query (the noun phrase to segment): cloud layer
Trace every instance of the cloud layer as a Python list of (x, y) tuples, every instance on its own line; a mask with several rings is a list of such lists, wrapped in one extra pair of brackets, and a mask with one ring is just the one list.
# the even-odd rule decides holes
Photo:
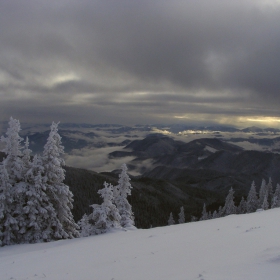
[(10, 1), (0, 0), (1, 15), (0, 22), (0, 120), (7, 120), (11, 114), (23, 121), (50, 121), (54, 120), (97, 123), (145, 123), (186, 121), (191, 122), (198, 121), (228, 123), (244, 122), (248, 119), (256, 117), (268, 117), (279, 118), (280, 84), (279, 76), (280, 72), (280, 1), (249, 0), (225, 1), (212, 0), (208, 1), (176, 1), (155, 0), (131, 1), (119, 0), (115, 1), (81, 0), (44, 1), (24, 0)]

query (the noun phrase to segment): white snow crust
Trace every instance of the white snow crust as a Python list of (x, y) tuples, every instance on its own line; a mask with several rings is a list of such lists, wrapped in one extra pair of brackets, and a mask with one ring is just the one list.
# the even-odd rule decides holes
[(160, 280), (164, 279), (185, 280), (193, 279), (206, 280), (219, 280), (242, 279), (247, 280), (280, 279), (280, 208), (243, 215), (231, 215), (223, 218), (156, 228), (112, 232), (96, 236), (38, 244), (14, 245), (0, 248), (0, 280), (44, 279), (51, 280), (141, 280)]

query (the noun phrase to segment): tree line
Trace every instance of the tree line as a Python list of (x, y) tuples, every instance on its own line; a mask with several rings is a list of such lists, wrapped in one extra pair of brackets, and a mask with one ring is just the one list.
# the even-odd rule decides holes
[[(234, 190), (231, 188), (225, 200), (224, 206), (220, 206), (218, 210), (216, 210), (212, 213), (206, 211), (206, 204), (204, 203), (200, 219), (194, 216), (190, 217), (192, 222), (199, 220), (201, 221), (223, 217), (233, 214), (241, 214), (252, 213), (258, 211), (266, 210), (275, 208), (280, 207), (280, 184), (276, 184), (275, 191), (273, 189), (272, 181), (270, 177), (267, 184), (264, 178), (259, 189), (259, 193), (257, 193), (256, 188), (255, 182), (253, 181), (250, 188), (247, 198), (242, 197), (239, 205), (235, 205), (234, 198)], [(178, 215), (178, 223), (185, 223), (184, 216), (184, 209), (182, 206)], [(173, 213), (171, 212), (167, 221), (167, 225), (172, 225), (176, 223), (173, 217)]]

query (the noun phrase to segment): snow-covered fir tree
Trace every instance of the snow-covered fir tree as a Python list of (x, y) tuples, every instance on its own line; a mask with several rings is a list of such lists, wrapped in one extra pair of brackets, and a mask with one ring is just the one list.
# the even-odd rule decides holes
[(184, 209), (183, 205), (180, 209), (179, 215), (177, 216), (179, 216), (178, 223), (180, 224), (185, 223), (185, 218)]
[(251, 187), (247, 197), (247, 213), (251, 213), (256, 211), (258, 208), (259, 203), (257, 195), (256, 188), (254, 181), (253, 181), (251, 185)]
[[(89, 222), (93, 225), (92, 230), (89, 235), (98, 234), (104, 233), (112, 229), (121, 228), (120, 222), (121, 218), (117, 207), (113, 203), (113, 186), (104, 181), (104, 188), (99, 190), (98, 193), (103, 199), (103, 203), (100, 205), (95, 204), (90, 206), (93, 208), (93, 211), (88, 217)], [(84, 231), (83, 227), (81, 231)]]
[(267, 200), (267, 195), (265, 195), (264, 200), (262, 205), (262, 209), (265, 210), (269, 209), (269, 204)]
[(226, 198), (225, 203), (223, 210), (223, 212), (225, 216), (233, 214), (237, 213), (236, 212), (236, 207), (234, 203), (234, 192), (232, 188), (229, 191), (229, 192)]
[(173, 217), (173, 213), (171, 212), (168, 219), (168, 225), (174, 225), (175, 223), (175, 221)]
[(239, 214), (243, 214), (247, 213), (247, 205), (246, 201), (243, 196), (242, 196), (241, 200), (237, 209), (237, 213)]
[(271, 208), (273, 208), (280, 207), (280, 185), (278, 184), (277, 183), (275, 191), (273, 195), (272, 203)]
[(84, 214), (80, 221), (79, 220), (78, 225), (80, 229), (80, 236), (83, 237), (87, 237), (93, 234), (95, 234), (95, 230), (93, 226), (94, 225), (89, 222), (89, 218), (87, 214)]
[(202, 215), (200, 219), (200, 221), (204, 220), (208, 220), (209, 217), (207, 211), (206, 210), (206, 206), (204, 202), (203, 208)]
[(63, 183), (65, 176), (65, 171), (62, 166), (64, 165), (64, 160), (60, 157), (64, 153), (64, 149), (61, 142), (61, 138), (58, 132), (58, 123), (53, 122), (51, 126), (51, 130), (45, 146), (44, 145), (43, 158), (43, 162), (44, 172), (43, 179), (46, 185), (47, 190), (46, 190), (52, 204), (57, 214), (57, 218), (53, 222), (52, 226), (55, 231), (55, 235), (56, 239), (67, 238), (73, 238), (79, 236), (78, 227), (74, 220), (71, 212), (73, 199), (73, 195), (68, 186)]
[(130, 183), (130, 179), (127, 173), (127, 168), (126, 164), (122, 164), (121, 166), (121, 170), (122, 170), (119, 176), (118, 185), (114, 187), (114, 202), (116, 205), (118, 209), (119, 213), (121, 217), (120, 223), (122, 227), (127, 228), (135, 228), (134, 225), (134, 217), (131, 206), (127, 199), (127, 195), (131, 195), (131, 191), (132, 187)]
[(221, 206), (219, 206), (218, 213), (218, 217), (222, 217), (223, 215), (223, 207)]
[(15, 234), (18, 230), (17, 220), (13, 216), (14, 209), (13, 200), (13, 190), (5, 164), (3, 161), (0, 165), (0, 241), (0, 245), (8, 245), (15, 244), (17, 240)]
[[(56, 234), (57, 220), (57, 216), (54, 208), (46, 192), (47, 188), (42, 175), (44, 170), (42, 164), (41, 158), (39, 156), (35, 155), (33, 159), (31, 167), (26, 174), (26, 183), (25, 202), (23, 210), (25, 217), (25, 224), (26, 231), (22, 234), (22, 238), (23, 242), (28, 243), (33, 243), (45, 241), (49, 241), (57, 239)], [(62, 231), (62, 226), (60, 223), (58, 226)]]

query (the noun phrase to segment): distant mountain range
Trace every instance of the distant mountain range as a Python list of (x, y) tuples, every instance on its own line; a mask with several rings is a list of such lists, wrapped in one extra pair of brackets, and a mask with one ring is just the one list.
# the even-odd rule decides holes
[(144, 177), (168, 180), (172, 182), (176, 181), (185, 182), (194, 187), (200, 187), (205, 189), (226, 192), (232, 185), (242, 193), (248, 190), (253, 179), (259, 184), (262, 178), (268, 179), (270, 176), (274, 182), (280, 182), (280, 155), (276, 153), (244, 150), (238, 146), (214, 138), (197, 139), (187, 143), (176, 141), (166, 136), (155, 134), (149, 136), (142, 140), (137, 140), (133, 141), (120, 151), (117, 151), (110, 154), (112, 158), (131, 156), (136, 157), (128, 165), (131, 171), (138, 167), (140, 163), (150, 159), (150, 164), (146, 168), (142, 167)]

